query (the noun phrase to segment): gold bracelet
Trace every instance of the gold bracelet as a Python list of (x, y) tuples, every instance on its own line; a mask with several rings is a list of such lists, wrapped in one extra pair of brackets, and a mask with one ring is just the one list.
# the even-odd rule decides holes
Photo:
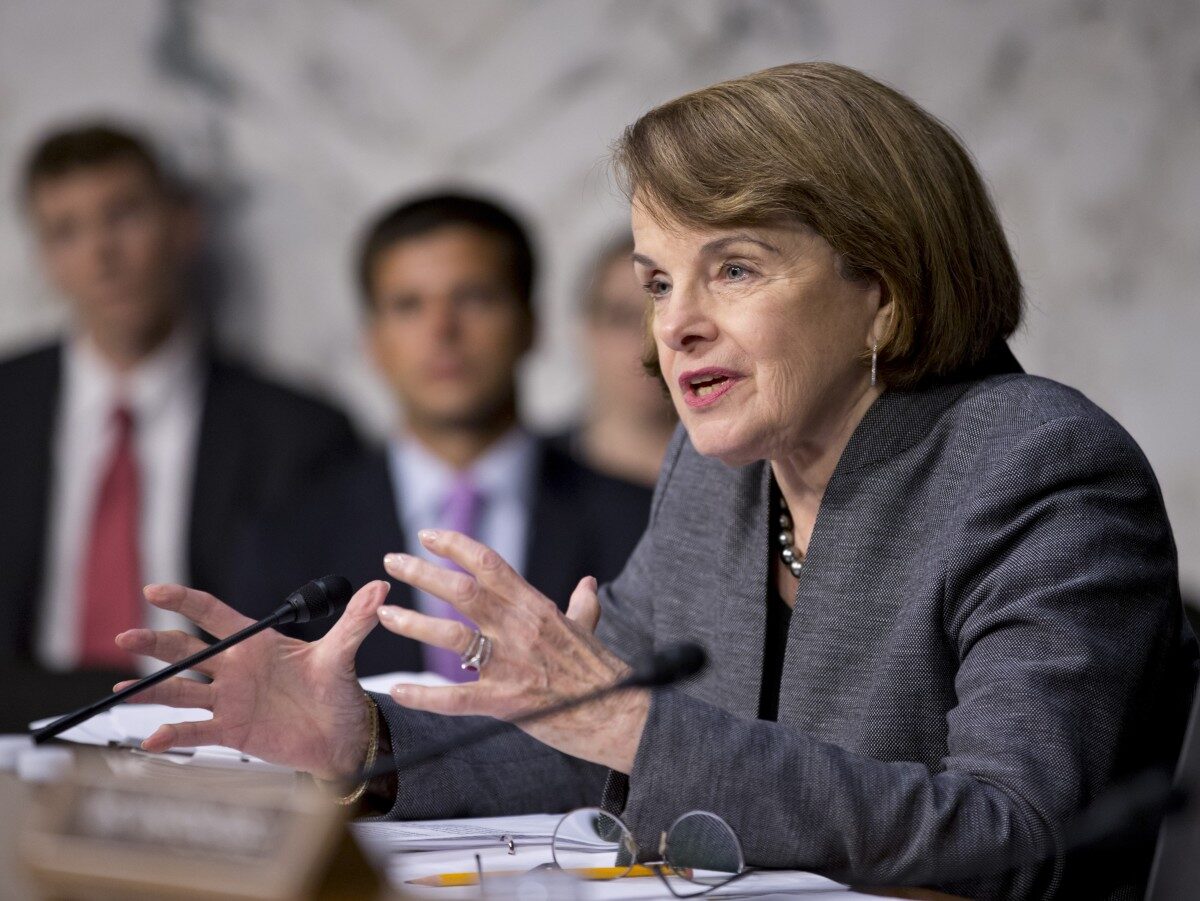
[[(366, 760), (362, 768), (362, 772), (369, 772), (375, 766), (379, 743), (380, 726), (378, 707), (364, 690), (363, 697), (369, 711), (371, 725)], [(354, 791), (347, 795), (335, 798), (335, 803), (344, 806), (352, 805), (359, 800), (365, 792), (370, 781), (371, 776), (367, 776), (357, 787)]]

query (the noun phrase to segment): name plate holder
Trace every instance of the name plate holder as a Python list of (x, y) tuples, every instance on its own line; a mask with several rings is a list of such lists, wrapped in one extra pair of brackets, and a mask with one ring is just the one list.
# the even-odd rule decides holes
[(77, 752), (77, 765), (65, 781), (38, 787), (25, 818), (19, 853), (38, 891), (49, 898), (138, 898), (239, 901), (382, 897), (381, 881), (345, 828), (346, 811), (310, 781), (287, 774), (209, 769), (166, 762), (124, 751)]

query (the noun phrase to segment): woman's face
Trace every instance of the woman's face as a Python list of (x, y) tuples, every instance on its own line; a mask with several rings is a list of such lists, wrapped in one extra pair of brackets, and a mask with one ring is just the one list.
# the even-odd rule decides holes
[(870, 387), (870, 369), (863, 361), (887, 313), (880, 308), (881, 290), (876, 280), (849, 281), (839, 274), (836, 253), (822, 237), (800, 225), (708, 230), (655, 221), (635, 199), (632, 218), (637, 276), (653, 299), (653, 331), (662, 370), (676, 408), (696, 450), (736, 467), (759, 459), (782, 460), (813, 452), (851, 430), (877, 393)]

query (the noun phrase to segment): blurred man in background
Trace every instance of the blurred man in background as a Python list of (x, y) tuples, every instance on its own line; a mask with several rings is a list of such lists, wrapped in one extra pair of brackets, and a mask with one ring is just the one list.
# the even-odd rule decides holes
[[(343, 573), (355, 584), (384, 577), (382, 558), (388, 552), (424, 553), (415, 533), (425, 527), (445, 527), (472, 534), (498, 551), (537, 588), (564, 607), (578, 581), (588, 574), (607, 581), (620, 571), (647, 523), (650, 491), (593, 472), (522, 429), (518, 423), (517, 369), (534, 340), (534, 259), (527, 233), (511, 214), (487, 200), (444, 193), (408, 201), (384, 213), (367, 231), (358, 255), (358, 278), (366, 315), (366, 343), (373, 361), (406, 421), (381, 453), (366, 454), (274, 517), (250, 542), (233, 602), (250, 616), (266, 615), (288, 589), (325, 572)], [(457, 655), (378, 630), (367, 637), (357, 657), (359, 674), (429, 670), (453, 679), (466, 678)], [(388, 601), (442, 616), (455, 615), (448, 604), (395, 582)], [(292, 634), (314, 639), (329, 629), (327, 621), (292, 628)]]
[[(6, 426), (0, 449), (0, 644), (6, 659), (54, 670), (134, 671), (141, 665), (115, 648), (111, 637), (129, 627), (166, 625), (164, 614), (144, 603), (140, 588), (148, 582), (183, 581), (220, 594), (229, 590), (232, 537), (265, 506), (296, 490), (322, 468), (353, 452), (356, 442), (346, 417), (320, 402), (281, 387), (215, 355), (189, 302), (185, 275), (202, 239), (199, 213), (142, 137), (109, 124), (86, 124), (49, 134), (33, 148), (22, 175), (21, 197), (46, 276), (69, 305), (69, 328), (61, 340), (0, 363), (0, 419)], [(43, 713), (66, 700), (44, 695)]]
[(584, 311), (584, 334), (590, 378), (590, 390), (582, 421), (557, 439), (576, 457), (598, 471), (651, 488), (655, 484), (666, 448), (678, 420), (662, 382), (647, 373), (641, 363), (647, 337), (647, 291), (636, 279), (631, 261), (634, 240), (628, 234), (604, 246), (591, 264), (583, 284)]

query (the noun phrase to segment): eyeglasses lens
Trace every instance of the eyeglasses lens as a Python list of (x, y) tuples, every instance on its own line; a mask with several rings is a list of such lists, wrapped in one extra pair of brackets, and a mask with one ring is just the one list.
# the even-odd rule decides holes
[(597, 808), (589, 808), (575, 811), (564, 818), (553, 835), (551, 846), (554, 862), (561, 869), (579, 877), (589, 879), (609, 879), (624, 876), (633, 866), (636, 856), (632, 837), (619, 819)]
[(702, 812), (693, 812), (680, 817), (669, 830), (665, 845), (665, 861), (672, 870), (701, 885), (717, 885), (728, 881), (744, 869), (744, 859), (739, 841), (730, 826), (713, 814)]

